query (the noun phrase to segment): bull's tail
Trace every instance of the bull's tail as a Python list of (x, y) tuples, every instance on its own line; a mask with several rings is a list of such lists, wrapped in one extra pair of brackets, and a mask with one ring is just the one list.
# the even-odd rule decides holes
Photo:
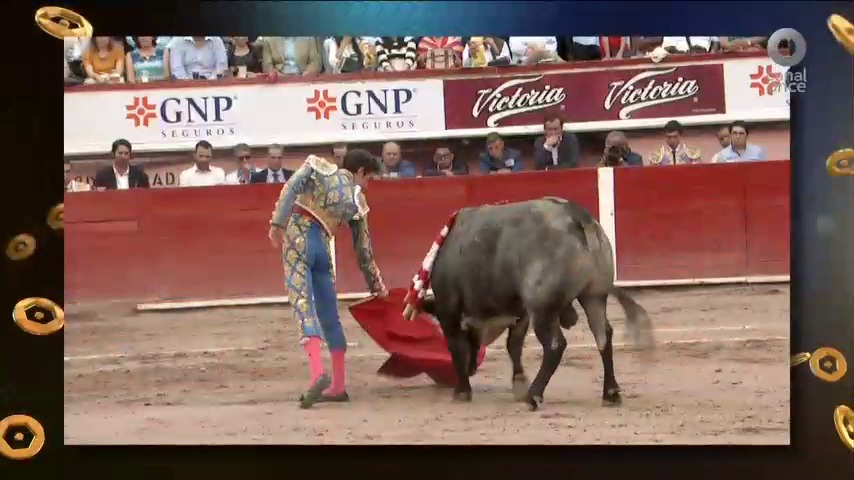
[(613, 286), (610, 293), (616, 298), (626, 314), (628, 331), (635, 346), (644, 350), (652, 350), (655, 346), (655, 342), (652, 322), (646, 310), (633, 299), (623, 288)]

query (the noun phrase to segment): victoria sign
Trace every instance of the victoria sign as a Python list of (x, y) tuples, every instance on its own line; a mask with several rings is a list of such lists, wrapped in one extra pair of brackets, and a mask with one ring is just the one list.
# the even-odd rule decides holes
[(447, 129), (493, 128), (542, 124), (544, 115), (552, 113), (559, 114), (569, 123), (638, 119), (667, 118), (726, 113), (723, 64), (701, 64), (700, 65), (570, 72), (476, 79), (449, 79), (444, 82), (445, 113)]

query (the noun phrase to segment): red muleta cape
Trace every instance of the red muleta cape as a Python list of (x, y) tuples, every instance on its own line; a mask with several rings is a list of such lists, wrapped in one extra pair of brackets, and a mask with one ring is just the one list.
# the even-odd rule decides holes
[[(403, 312), (405, 307), (404, 300), (408, 290), (400, 288), (391, 290), (386, 298), (373, 297), (350, 306), (349, 310), (353, 317), (374, 341), (391, 356), (380, 368), (377, 373), (388, 376), (400, 378), (410, 378), (425, 373), (439, 385), (452, 387), (457, 385), (457, 379), (445, 338), (440, 328), (427, 313), (420, 312), (410, 321), (404, 319)], [(481, 346), (477, 356), (477, 366), (481, 365), (485, 357), (485, 347)]]

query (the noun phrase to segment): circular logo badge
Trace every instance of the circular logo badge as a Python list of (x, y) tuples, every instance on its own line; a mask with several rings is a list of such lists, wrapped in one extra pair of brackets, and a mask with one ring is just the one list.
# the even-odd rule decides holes
[(91, 37), (93, 32), (93, 26), (83, 16), (71, 10), (60, 7), (51, 6), (38, 9), (35, 15), (35, 22), (40, 29), (46, 33), (56, 38), (61, 39), (68, 37)]
[[(805, 56), (807, 48), (805, 39), (799, 32), (791, 28), (784, 28), (776, 31), (769, 37), (767, 44), (767, 51), (770, 58), (778, 65), (787, 67), (791, 67), (797, 65), (802, 62)], [(781, 52), (781, 43), (787, 43), (788, 54)]]
[(847, 363), (842, 353), (831, 347), (822, 347), (813, 352), (809, 361), (810, 368), (813, 374), (818, 378), (830, 383), (836, 382), (843, 378), (847, 371)]
[[(0, 454), (12, 460), (24, 460), (32, 458), (40, 452), (44, 445), (45, 441), (45, 432), (43, 426), (35, 419), (26, 415), (12, 415), (0, 420)], [(6, 439), (7, 435), (11, 430), (14, 433), (10, 437), (14, 439), (15, 445), (10, 444)], [(17, 444), (26, 443), (25, 447)], [(30, 437), (27, 443), (27, 437)]]
[(848, 52), (854, 55), (854, 25), (843, 17), (839, 15), (835, 14), (828, 18), (828, 27), (835, 38)]
[(14, 261), (20, 261), (28, 258), (35, 252), (36, 246), (36, 242), (35, 238), (28, 234), (20, 234), (9, 240), (11, 241), (7, 244), (6, 253), (9, 258)]
[(15, 322), (22, 330), (33, 335), (49, 335), (62, 329), (65, 321), (63, 309), (57, 304), (45, 298), (27, 298), (18, 302), (13, 309), (13, 318)]
[(828, 171), (832, 176), (850, 176), (854, 175), (854, 149), (843, 149), (835, 152), (829, 156), (826, 163)]
[(849, 450), (854, 451), (854, 411), (846, 405), (838, 405), (834, 412), (834, 424), (840, 439)]
[(59, 230), (64, 229), (64, 204), (60, 203), (52, 208), (51, 209), (48, 214), (47, 223), (49, 227), (55, 230)]

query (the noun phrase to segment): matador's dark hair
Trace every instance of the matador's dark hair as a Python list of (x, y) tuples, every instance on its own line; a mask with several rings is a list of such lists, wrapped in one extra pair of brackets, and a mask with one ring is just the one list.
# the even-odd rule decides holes
[(353, 173), (357, 173), (360, 168), (364, 168), (364, 174), (380, 173), (382, 170), (382, 166), (379, 160), (366, 150), (362, 149), (355, 149), (353, 150), (348, 150), (343, 159), (343, 168)]

